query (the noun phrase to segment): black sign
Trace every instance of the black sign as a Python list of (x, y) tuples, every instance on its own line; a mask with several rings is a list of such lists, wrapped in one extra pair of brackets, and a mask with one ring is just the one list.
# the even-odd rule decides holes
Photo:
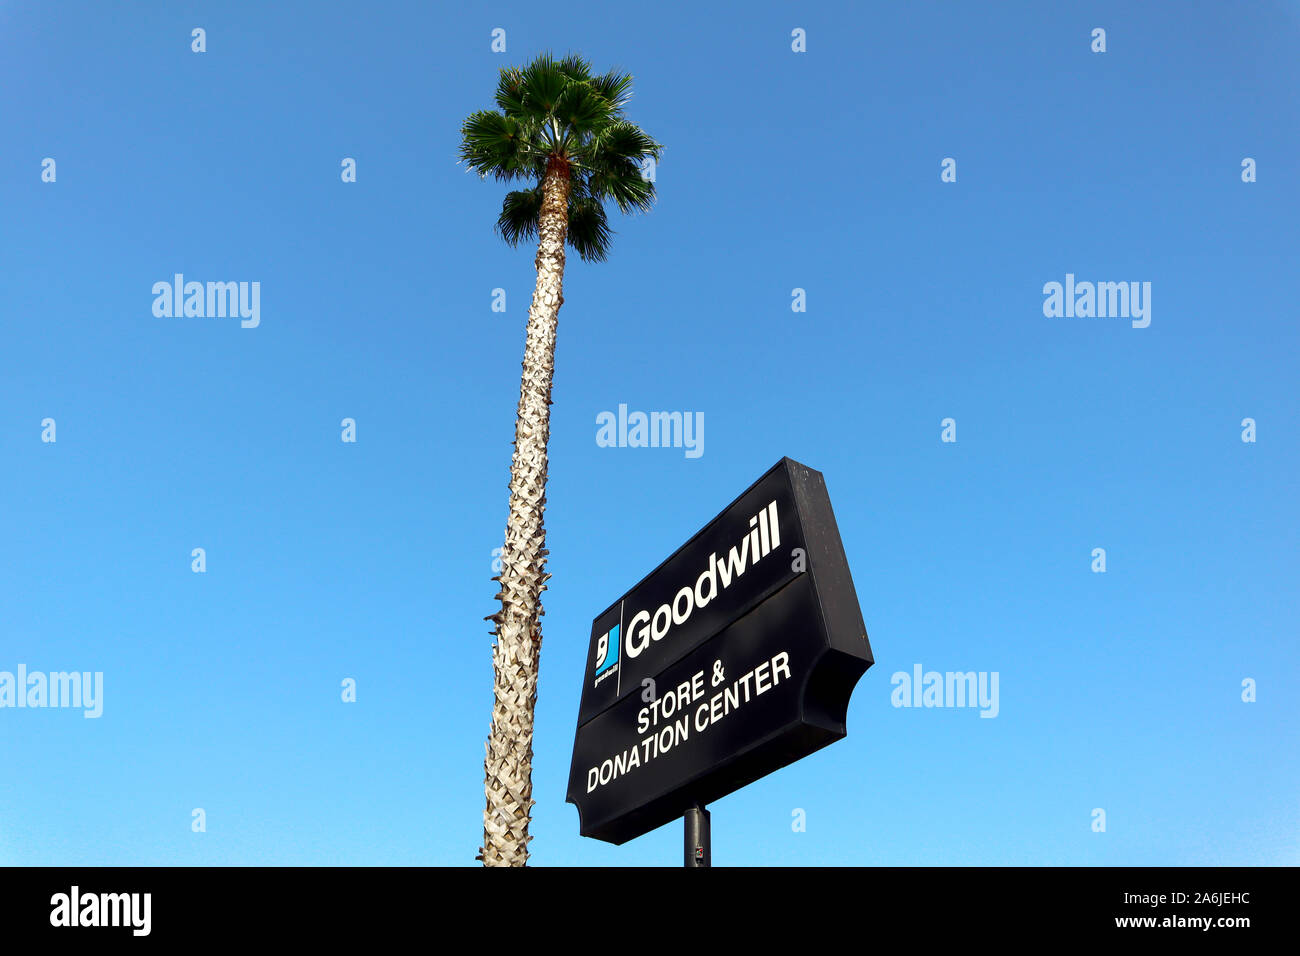
[(654, 571), (594, 620), (581, 700), (567, 798), (579, 808), (582, 835), (620, 844), (684, 814), (695, 802), (709, 803), (846, 735), (846, 710), (853, 686), (874, 661), (822, 474), (785, 457)]

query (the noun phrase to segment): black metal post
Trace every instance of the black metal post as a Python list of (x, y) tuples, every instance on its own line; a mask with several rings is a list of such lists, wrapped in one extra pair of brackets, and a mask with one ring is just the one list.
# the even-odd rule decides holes
[(684, 867), (689, 868), (711, 867), (710, 812), (698, 803), (687, 811), (684, 818)]

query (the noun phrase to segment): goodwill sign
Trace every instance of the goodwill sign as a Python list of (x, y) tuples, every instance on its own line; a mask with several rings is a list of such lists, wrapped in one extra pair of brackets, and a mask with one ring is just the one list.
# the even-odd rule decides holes
[(873, 661), (856, 595), (821, 474), (785, 457), (642, 581), (594, 620), (579, 712), (567, 799), (579, 808), (582, 834), (620, 844), (680, 816), (696, 802), (709, 803), (844, 736), (848, 700), (854, 685)]

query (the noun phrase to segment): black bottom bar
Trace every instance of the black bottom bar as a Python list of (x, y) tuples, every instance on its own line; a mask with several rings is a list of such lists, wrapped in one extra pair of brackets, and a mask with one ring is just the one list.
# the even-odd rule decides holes
[[(0, 869), (0, 924), (6, 952), (21, 952), (16, 943), (31, 939), (55, 946), (33, 952), (62, 952), (73, 946), (145, 937), (143, 898), (128, 895), (150, 893), (146, 938), (183, 943), (194, 939), (245, 947), (248, 942), (288, 942), (299, 950), (318, 940), (332, 951), (348, 944), (408, 940), (414, 932), (435, 943), (499, 925), (511, 913), (526, 921), (528, 941), (591, 939), (616, 910), (644, 916), (646, 938), (671, 927), (673, 939), (696, 948), (716, 938), (734, 950), (753, 937), (766, 946), (790, 932), (829, 940), (841, 927), (855, 939), (911, 940), (919, 951), (929, 951), (938, 940), (965, 943), (1131, 938), (1143, 948), (1163, 940), (1179, 948), (1198, 938), (1223, 952), (1295, 931), (1294, 902), (1297, 871), (1293, 868), (998, 869), (994, 868), (790, 869), (716, 869), (703, 890), (697, 878), (677, 886), (674, 867), (644, 873), (581, 869), (536, 870), (321, 868), (60, 868)], [(110, 895), (109, 906), (95, 906), (97, 926), (85, 926), (86, 897)], [(73, 886), (79, 900), (77, 927), (70, 918)], [(700, 807), (706, 856), (709, 815)], [(707, 892), (710, 905), (682, 906)]]

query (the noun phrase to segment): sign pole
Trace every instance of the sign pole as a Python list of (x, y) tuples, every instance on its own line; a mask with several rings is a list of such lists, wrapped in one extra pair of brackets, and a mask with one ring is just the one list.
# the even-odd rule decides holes
[(706, 868), (711, 866), (710, 812), (698, 802), (684, 815), (684, 867), (689, 868)]

